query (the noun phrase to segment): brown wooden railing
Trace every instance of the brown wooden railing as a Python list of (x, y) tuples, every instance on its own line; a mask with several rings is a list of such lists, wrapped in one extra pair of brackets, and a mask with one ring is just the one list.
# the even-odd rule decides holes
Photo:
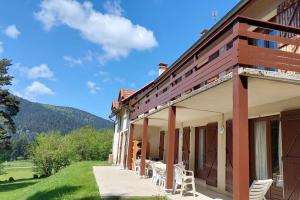
[[(170, 73), (168, 73), (144, 91), (138, 92), (134, 98), (130, 99), (131, 119), (137, 118), (140, 114), (147, 113), (152, 109), (164, 104), (198, 88), (232, 71), (233, 67), (242, 66), (271, 70), (276, 70), (278, 69), (288, 71), (300, 72), (300, 41), (300, 29), (269, 22), (262, 21), (239, 16), (234, 19), (225, 27), (214, 35), (214, 37), (198, 45), (194, 51), (185, 57), (185, 61), (177, 66), (173, 66)], [(276, 49), (268, 47), (271, 42), (276, 44)], [(285, 35), (294, 36), (291, 38), (280, 36)], [(266, 44), (266, 46), (259, 46), (259, 44)], [(286, 32), (290, 34), (280, 34)]]

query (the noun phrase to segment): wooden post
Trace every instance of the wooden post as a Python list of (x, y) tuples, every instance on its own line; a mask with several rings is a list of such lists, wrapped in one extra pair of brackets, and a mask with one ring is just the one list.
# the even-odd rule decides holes
[(127, 168), (130, 170), (132, 170), (132, 166), (133, 152), (133, 138), (134, 128), (134, 124), (130, 124), (130, 128), (129, 132), (130, 130), (129, 136), (128, 151), (127, 164)]
[(238, 75), (238, 68), (233, 69), (233, 200), (249, 200), (249, 143), (248, 120), (248, 82), (247, 77)]
[(166, 187), (169, 191), (170, 190), (173, 188), (173, 176), (174, 171), (173, 167), (174, 161), (175, 143), (175, 139), (176, 113), (176, 107), (172, 106), (169, 108), (168, 125), (168, 140), (167, 155), (167, 159), (166, 174), (167, 172), (166, 181)]
[(145, 165), (147, 149), (148, 137), (148, 118), (144, 118), (143, 124), (143, 128), (142, 143), (141, 158), (140, 175), (143, 176), (145, 175)]

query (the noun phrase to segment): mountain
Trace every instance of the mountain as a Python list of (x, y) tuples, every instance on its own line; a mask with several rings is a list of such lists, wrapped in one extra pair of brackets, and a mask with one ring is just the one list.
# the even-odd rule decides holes
[(15, 121), (18, 131), (28, 131), (34, 133), (46, 132), (56, 130), (58, 130), (65, 134), (66, 134), (75, 129), (88, 125), (93, 127), (97, 129), (108, 128), (112, 128), (114, 124), (110, 121), (102, 118), (81, 110), (69, 107), (64, 107), (38, 103), (31, 102), (25, 99), (19, 98), (20, 102), (20, 111), (15, 118)]

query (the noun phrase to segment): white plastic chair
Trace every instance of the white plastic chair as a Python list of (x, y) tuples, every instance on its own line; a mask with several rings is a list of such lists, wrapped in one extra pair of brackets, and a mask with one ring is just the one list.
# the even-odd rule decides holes
[(253, 181), (253, 182), (250, 188), (249, 195), (249, 200), (266, 200), (265, 196), (271, 186), (273, 182), (273, 180), (272, 179), (268, 179), (266, 180), (257, 180)]
[(160, 189), (161, 190), (165, 191), (166, 187), (165, 189), (166, 184), (165, 186), (166, 180), (166, 171), (160, 170), (158, 170), (159, 179), (158, 177), (159, 181), (159, 185)]
[[(193, 171), (186, 170), (181, 166), (183, 165), (174, 165), (174, 189), (173, 193), (175, 194), (178, 190), (178, 186), (180, 186), (180, 193), (182, 197), (184, 191), (191, 193), (196, 197), (195, 184), (194, 175)], [(189, 186), (189, 184), (192, 188), (192, 190), (187, 190), (187, 186)]]
[(138, 176), (140, 173), (140, 160), (136, 160), (134, 164), (135, 164), (135, 169), (134, 167), (135, 171), (135, 172)]
[(152, 173), (152, 181), (151, 179), (152, 183), (158, 184), (157, 183), (159, 179), (159, 177), (157, 169), (155, 166), (155, 163), (151, 163)]

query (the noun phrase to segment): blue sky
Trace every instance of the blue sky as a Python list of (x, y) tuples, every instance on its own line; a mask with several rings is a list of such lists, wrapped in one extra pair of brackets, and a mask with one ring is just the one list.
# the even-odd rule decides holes
[(10, 89), (13, 93), (33, 101), (63, 106), (75, 107), (92, 113), (107, 119), (110, 112), (111, 101), (117, 98), (118, 92), (121, 87), (135, 90), (155, 79), (157, 75), (158, 63), (162, 62), (171, 64), (188, 48), (199, 38), (201, 30), (211, 27), (216, 21), (212, 17), (212, 11), (217, 10), (218, 20), (236, 4), (239, 0), (212, 0), (208, 1), (196, 0), (185, 1), (181, 0), (103, 0), (92, 1), (60, 0), (3, 0), (0, 9), (0, 58), (10, 58), (14, 63), (9, 72), (16, 77)]

